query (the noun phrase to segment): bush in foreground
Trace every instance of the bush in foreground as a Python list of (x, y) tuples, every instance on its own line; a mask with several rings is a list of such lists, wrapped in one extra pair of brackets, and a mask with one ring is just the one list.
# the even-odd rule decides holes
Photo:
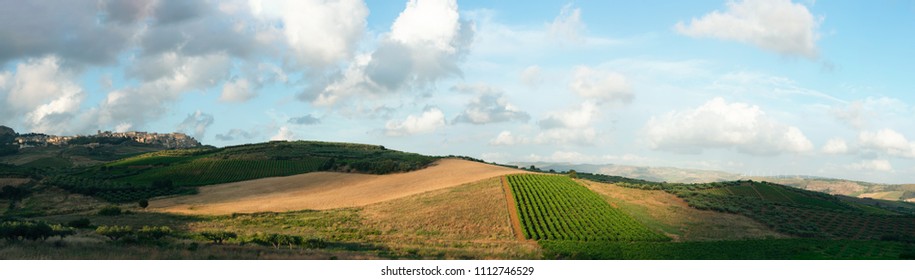
[(207, 231), (199, 233), (201, 236), (215, 244), (222, 244), (226, 240), (237, 237), (237, 233), (226, 231)]
[(76, 232), (72, 228), (59, 225), (51, 225), (44, 222), (20, 221), (9, 221), (0, 223), (0, 237), (9, 241), (26, 240), (45, 240), (50, 237), (55, 236), (63, 237), (74, 234)]
[(98, 227), (95, 232), (98, 234), (108, 237), (111, 241), (116, 241), (124, 237), (131, 235), (134, 232), (130, 226), (103, 226)]
[(171, 235), (172, 231), (170, 227), (164, 226), (157, 227), (155, 226), (143, 226), (137, 233), (137, 237), (141, 240), (146, 240), (153, 241), (161, 239), (167, 236)]

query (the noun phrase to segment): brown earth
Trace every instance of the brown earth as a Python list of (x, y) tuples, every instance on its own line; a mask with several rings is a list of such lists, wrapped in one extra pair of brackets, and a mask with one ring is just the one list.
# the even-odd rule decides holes
[(317, 172), (285, 177), (269, 178), (201, 187), (198, 195), (174, 197), (150, 201), (150, 210), (155, 211), (191, 214), (228, 214), (233, 213), (276, 212), (311, 209), (316, 210), (362, 206), (431, 191), (452, 187), (501, 175), (525, 172), (514, 169), (458, 159), (442, 159), (427, 168), (413, 172), (383, 175), (351, 174), (347, 173)]
[(518, 214), (516, 203), (513, 194), (505, 176), (501, 176), (500, 179), (503, 191), (506, 198), (508, 211), (512, 226), (512, 229), (515, 235), (518, 240), (525, 240), (525, 237), (522, 231), (522, 227), (520, 222), (520, 218)]

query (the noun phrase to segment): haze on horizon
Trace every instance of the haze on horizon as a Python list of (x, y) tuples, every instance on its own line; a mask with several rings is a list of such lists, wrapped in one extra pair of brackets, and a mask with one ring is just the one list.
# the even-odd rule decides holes
[(406, 151), (436, 155), (459, 154), (500, 162), (540, 161), (660, 166), (717, 170), (753, 175), (800, 174), (887, 183), (915, 183), (915, 87), (912, 82), (915, 27), (915, 1), (880, 2), (760, 0), (714, 1), (596, 1), (568, 2), (411, 0), (404, 2), (350, 0), (226, 1), (144, 0), (0, 1), (0, 123), (18, 131), (65, 135), (130, 130), (189, 133), (203, 143), (221, 146), (280, 139), (372, 143)]

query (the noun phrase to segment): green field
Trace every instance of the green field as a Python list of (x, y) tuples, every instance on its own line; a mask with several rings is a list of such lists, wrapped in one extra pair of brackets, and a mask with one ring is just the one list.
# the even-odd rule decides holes
[(670, 239), (660, 234), (652, 231), (629, 216), (605, 202), (600, 196), (566, 177), (561, 176), (523, 174), (506, 176), (515, 198), (522, 226), (526, 238), (537, 240), (572, 240), (639, 241), (664, 241)]
[(789, 239), (767, 239), (759, 240), (696, 242), (586, 242), (564, 241), (540, 241), (546, 259), (622, 259), (645, 260), (844, 260), (880, 260), (911, 259), (915, 258), (915, 245), (898, 242), (849, 240)]
[(844, 210), (849, 209), (849, 206), (842, 203), (835, 198), (830, 196), (769, 183), (765, 182), (744, 181), (740, 181), (721, 187), (708, 189), (704, 192), (716, 195), (732, 195), (749, 197), (769, 202), (784, 204), (790, 204), (811, 207), (815, 207), (838, 210)]
[(129, 178), (131, 181), (141, 184), (150, 184), (163, 178), (169, 178), (174, 184), (182, 186), (191, 186), (215, 184), (248, 180), (268, 177), (287, 176), (317, 171), (321, 169), (327, 160), (322, 158), (315, 158), (298, 160), (217, 160), (204, 158), (178, 165), (169, 166), (149, 171)]
[(873, 200), (857, 199), (804, 190), (766, 182), (750, 181), (739, 181), (698, 184), (673, 184), (628, 180), (620, 177), (589, 174), (583, 174), (592, 180), (613, 183), (623, 187), (647, 190), (662, 190), (675, 195), (687, 202), (692, 208), (744, 215), (781, 233), (797, 237), (812, 238), (834, 238), (868, 240), (915, 240), (915, 218), (909, 209), (896, 205), (904, 202), (864, 204)]

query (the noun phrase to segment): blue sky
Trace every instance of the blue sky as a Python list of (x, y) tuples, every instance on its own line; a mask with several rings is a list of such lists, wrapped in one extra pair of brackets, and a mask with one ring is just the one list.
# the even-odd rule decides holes
[(915, 1), (858, 2), (854, 1), (552, 1), (259, 1), (0, 1), (0, 123), (20, 130), (64, 135), (93, 133), (97, 130), (181, 131), (215, 147), (284, 138), (381, 144), (395, 149), (436, 155), (459, 154), (500, 162), (537, 161), (664, 166), (720, 170), (752, 175), (802, 174), (891, 183), (915, 183), (915, 87), (910, 81), (915, 69), (911, 53), (915, 46)]

